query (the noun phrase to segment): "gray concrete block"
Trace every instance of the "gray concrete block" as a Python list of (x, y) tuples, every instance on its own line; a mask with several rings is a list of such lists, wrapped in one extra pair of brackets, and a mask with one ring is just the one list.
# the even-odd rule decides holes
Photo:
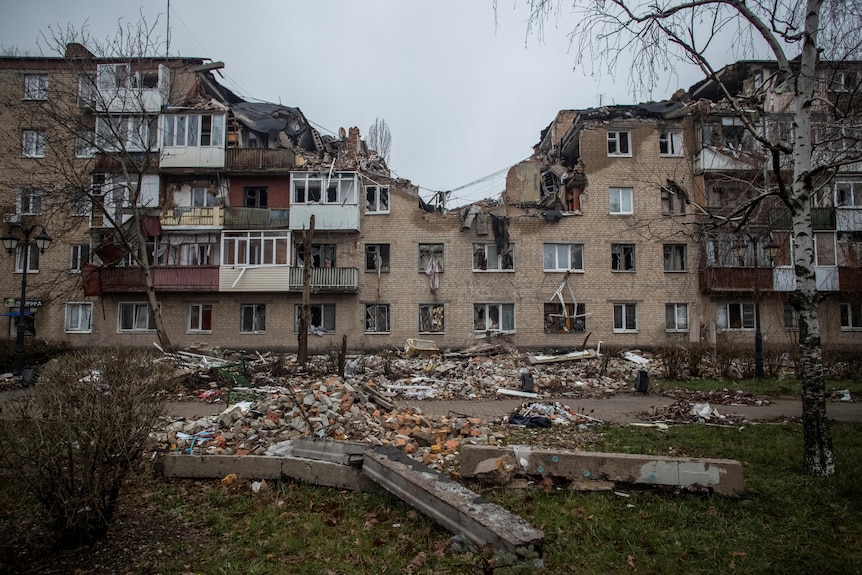
[(203, 478), (221, 478), (233, 473), (240, 477), (250, 479), (278, 479), (282, 474), (281, 458), (264, 456), (186, 455), (172, 454), (164, 458), (163, 474), (168, 477)]
[(489, 544), (498, 549), (505, 549), (516, 554), (530, 548), (540, 554), (544, 538), (543, 532), (529, 525), (526, 521), (495, 504), (489, 502), (460, 484), (408, 457), (396, 448), (382, 447), (366, 452), (362, 471), (385, 489), (430, 517), (454, 534), (461, 534), (478, 546)]
[(677, 486), (688, 488), (708, 488), (717, 494), (737, 496), (744, 492), (744, 477), (741, 463), (735, 460), (723, 459), (672, 457), (594, 452), (570, 452), (542, 449), (535, 449), (525, 446), (496, 447), (492, 446), (463, 445), (460, 452), (460, 472), (463, 477), (475, 478), (484, 460), (510, 455), (516, 462), (516, 472), (531, 475), (559, 477), (579, 481), (590, 480), (611, 481), (628, 484)]
[(363, 456), (366, 449), (370, 447), (369, 443), (350, 441), (341, 441), (305, 438), (298, 438), (291, 441), (292, 448), (291, 452), (292, 456), (311, 459), (327, 461), (344, 465), (361, 466), (363, 462)]

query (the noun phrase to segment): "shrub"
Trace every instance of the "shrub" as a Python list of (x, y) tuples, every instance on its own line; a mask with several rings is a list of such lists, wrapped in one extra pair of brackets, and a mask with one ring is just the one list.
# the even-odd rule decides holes
[(678, 380), (685, 377), (689, 356), (689, 349), (681, 344), (668, 344), (656, 348), (657, 358), (662, 368), (665, 379)]
[(106, 533), (117, 502), (123, 480), (131, 469), (164, 407), (164, 391), (171, 380), (172, 369), (165, 363), (156, 363), (140, 351), (120, 349), (102, 349), (69, 354), (51, 362), (44, 367), (39, 383), (12, 402), (9, 416), (2, 421), (2, 455), (8, 468), (16, 470), (24, 485), (42, 505), (63, 546), (72, 546), (91, 543)]
[[(68, 342), (62, 341), (35, 339), (25, 339), (24, 354), (24, 365), (40, 365), (46, 363), (54, 358), (70, 352), (72, 348)], [(15, 338), (6, 339), (0, 340), (0, 370), (7, 372), (12, 370), (14, 358)]]
[(862, 355), (859, 351), (859, 346), (834, 344), (823, 345), (822, 352), (822, 359), (825, 372), (828, 378), (835, 379), (860, 379), (862, 376)]

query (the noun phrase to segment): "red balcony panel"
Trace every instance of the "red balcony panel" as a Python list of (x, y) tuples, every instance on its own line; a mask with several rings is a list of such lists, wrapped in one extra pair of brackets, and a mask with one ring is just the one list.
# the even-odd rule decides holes
[(699, 271), (700, 288), (703, 293), (726, 292), (746, 293), (755, 291), (755, 284), (760, 291), (773, 291), (773, 274), (771, 268), (747, 268), (707, 267)]
[[(154, 289), (162, 291), (218, 291), (218, 266), (152, 266)], [(116, 293), (141, 292), (145, 291), (145, 284), (143, 270), (138, 267), (107, 267), (99, 269), (101, 291), (105, 293)]]
[(862, 292), (862, 268), (858, 267), (839, 267), (838, 270), (838, 284), (841, 292)]

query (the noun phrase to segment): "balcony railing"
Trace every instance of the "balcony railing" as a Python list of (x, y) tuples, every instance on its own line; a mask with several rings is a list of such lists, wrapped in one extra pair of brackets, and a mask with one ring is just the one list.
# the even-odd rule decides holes
[(124, 163), (129, 166), (132, 166), (132, 172), (136, 172), (140, 170), (145, 169), (148, 173), (157, 171), (159, 164), (159, 152), (155, 150), (148, 152), (121, 151), (106, 153), (97, 153), (95, 157), (94, 171), (106, 173), (122, 173)]
[(264, 229), (289, 228), (289, 209), (283, 209), (251, 208), (241, 207), (229, 207), (224, 209), (224, 226), (228, 229), (242, 229), (249, 230)]
[(179, 207), (163, 210), (160, 215), (160, 223), (164, 226), (223, 226), (225, 218), (224, 209), (220, 207)]
[[(189, 291), (218, 291), (218, 266), (151, 266), (155, 290), (180, 292)], [(145, 292), (144, 272), (140, 267), (103, 267), (93, 271), (99, 276), (99, 287), (102, 293), (114, 293)]]
[(703, 293), (726, 292), (734, 292), (741, 293), (754, 292), (756, 283), (759, 291), (773, 291), (773, 270), (769, 268), (719, 267), (707, 267), (699, 271), (700, 288)]
[[(811, 219), (812, 229), (817, 230), (836, 230), (836, 213), (834, 208), (812, 208)], [(770, 211), (770, 227), (774, 230), (790, 230), (792, 227), (792, 219), (789, 210), (781, 208), (779, 209), (774, 209)]]
[(292, 169), (296, 167), (296, 157), (294, 151), (284, 148), (273, 149), (265, 148), (227, 148), (225, 158), (225, 170), (269, 170), (276, 171)]
[[(358, 277), (359, 273), (357, 268), (311, 268), (311, 293), (331, 292), (352, 293), (358, 292)], [(303, 276), (304, 268), (295, 267), (290, 269), (288, 290), (292, 292), (301, 292), (303, 288)]]

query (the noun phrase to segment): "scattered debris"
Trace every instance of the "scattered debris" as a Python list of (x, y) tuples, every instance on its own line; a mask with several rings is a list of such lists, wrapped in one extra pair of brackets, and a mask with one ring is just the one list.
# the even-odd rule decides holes
[(586, 349), (588, 350), (575, 351), (559, 355), (528, 355), (527, 358), (531, 365), (537, 364), (565, 362), (571, 361), (596, 358), (598, 355), (595, 349)]

